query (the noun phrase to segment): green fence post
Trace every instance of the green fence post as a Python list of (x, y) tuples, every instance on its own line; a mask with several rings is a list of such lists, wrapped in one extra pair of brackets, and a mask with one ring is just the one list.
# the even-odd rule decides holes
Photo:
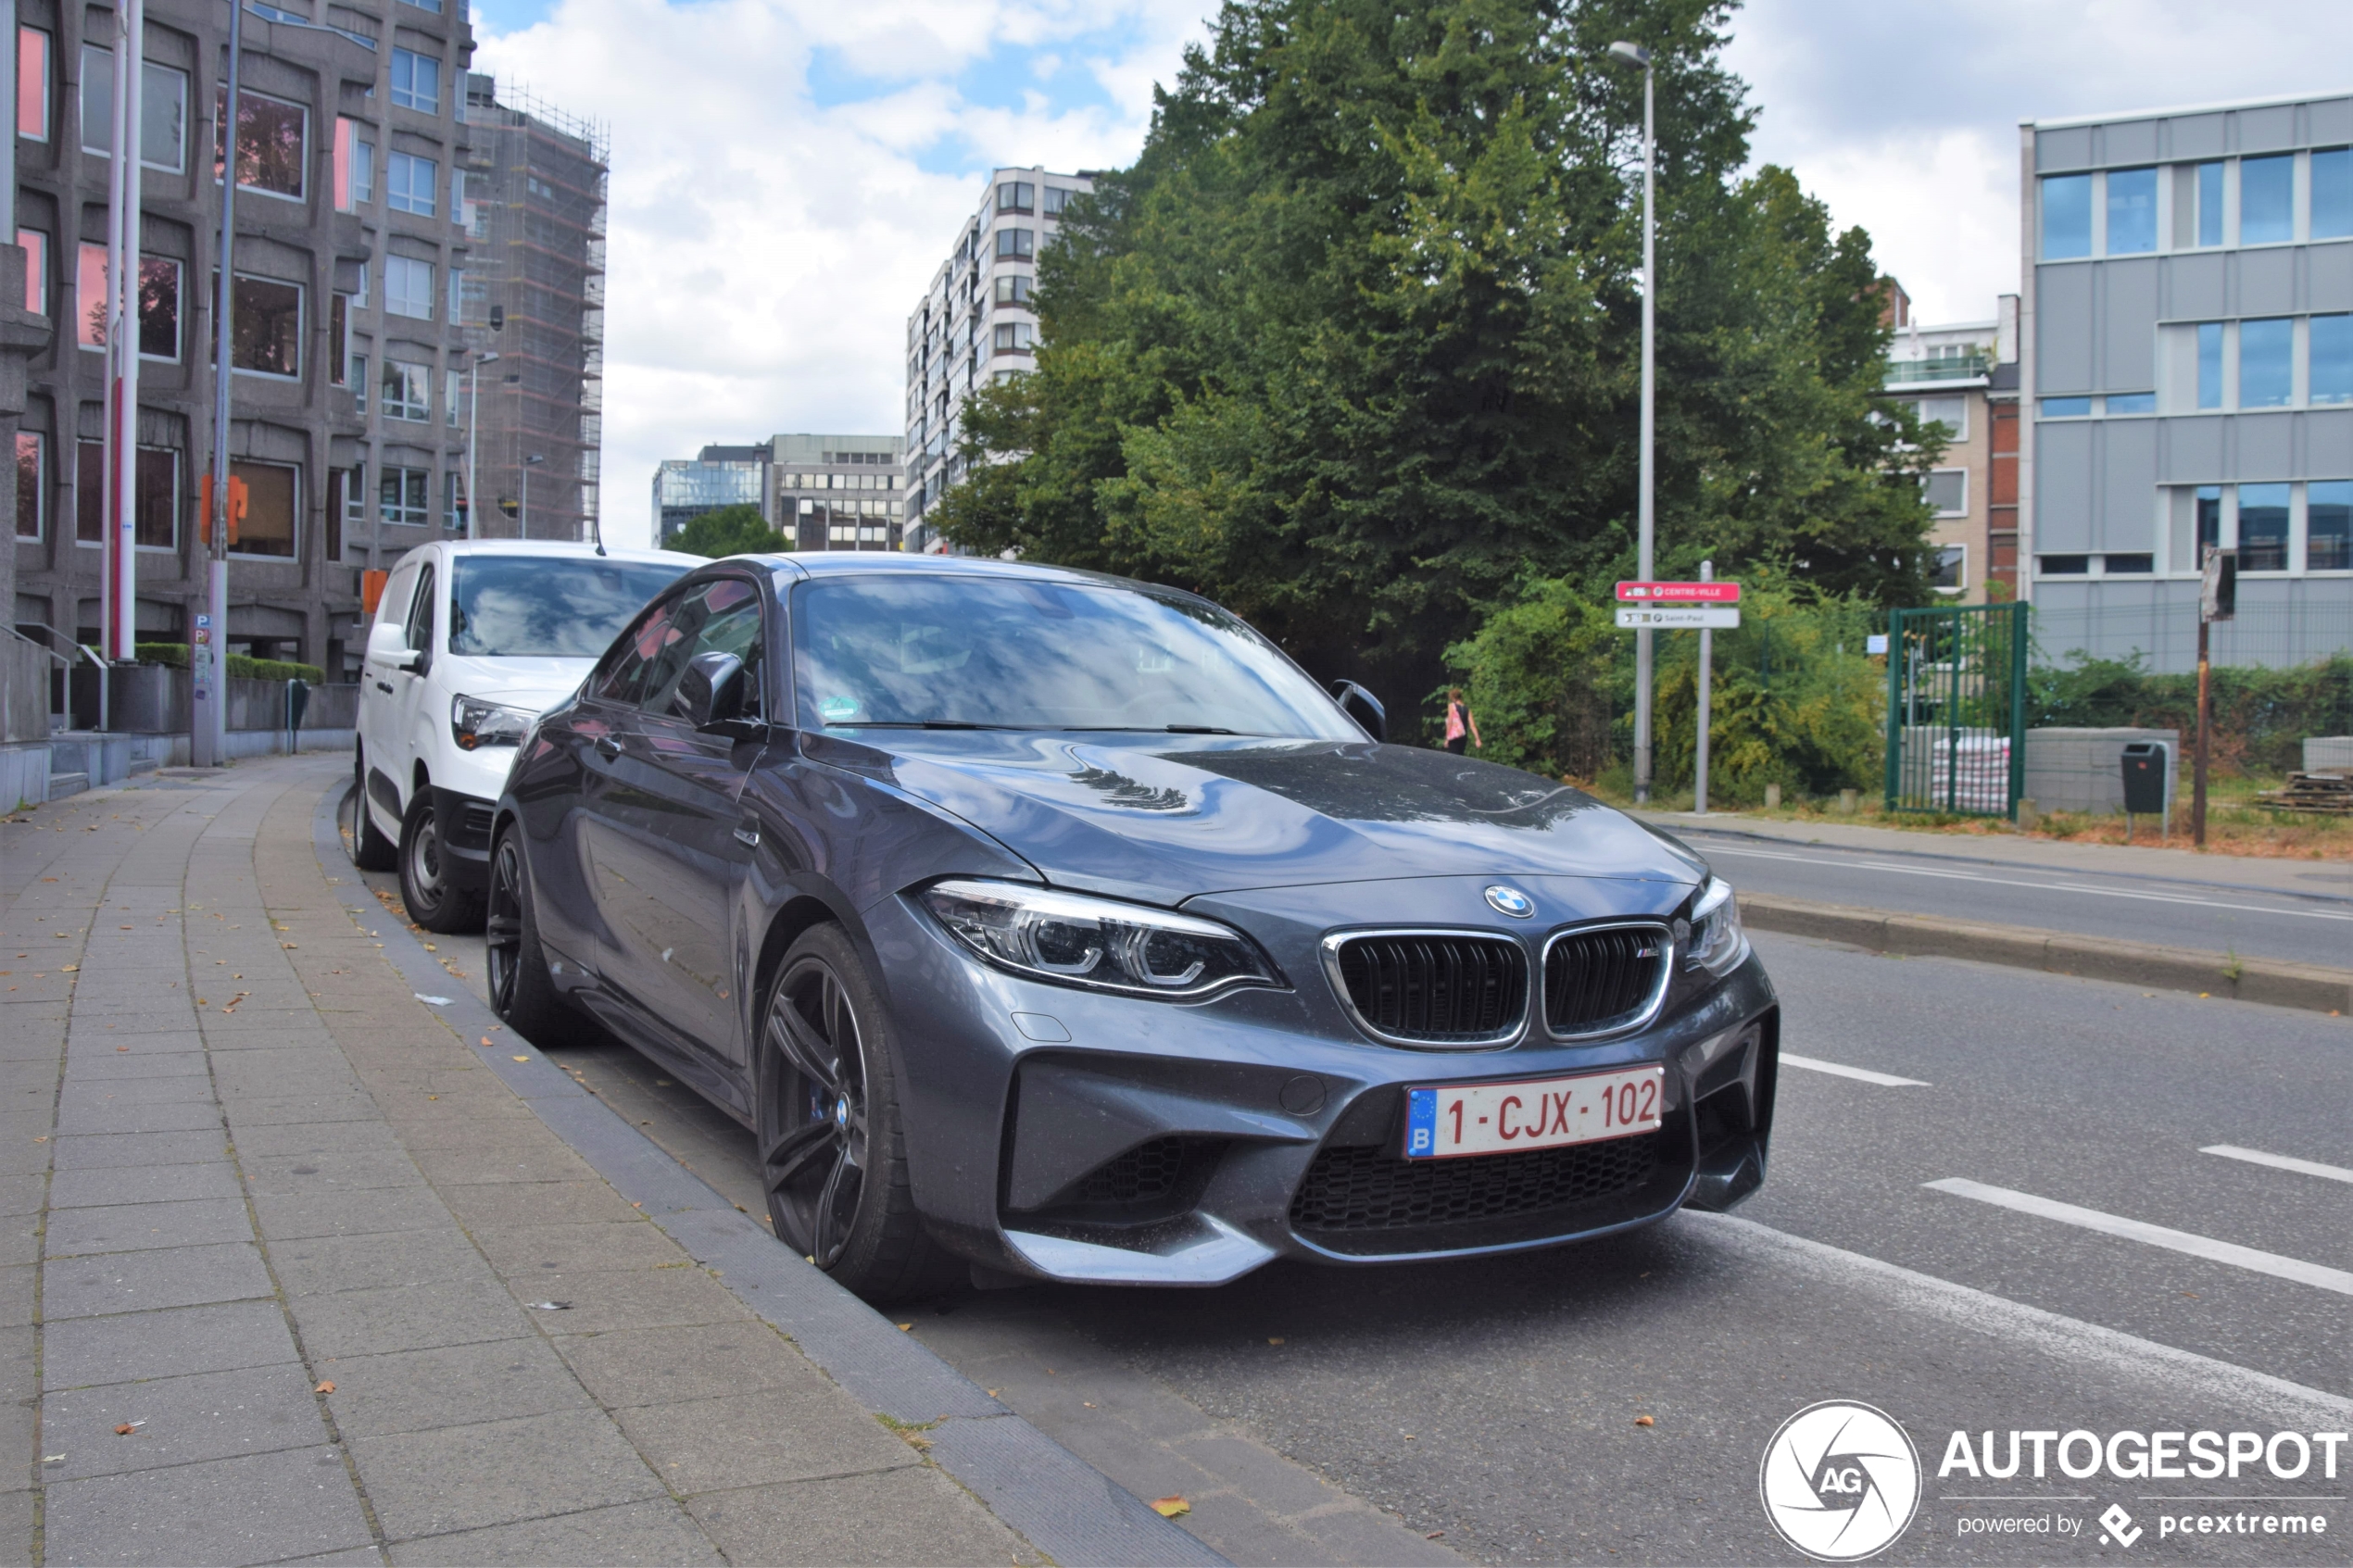
[(1885, 751), (1885, 809), (1892, 815), (1897, 809), (1903, 734), (1901, 700), (1901, 674), (1905, 652), (1903, 626), (1905, 612), (1899, 608), (1889, 609), (1888, 656), (1889, 685), (1887, 710), (1887, 740)]

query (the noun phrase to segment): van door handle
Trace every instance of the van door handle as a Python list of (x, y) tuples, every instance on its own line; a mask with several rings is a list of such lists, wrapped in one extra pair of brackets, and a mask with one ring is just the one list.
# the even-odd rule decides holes
[(394, 690), (393, 686), (388, 683), (380, 680), (375, 683), (378, 691), (389, 695), (393, 694)]
[(622, 748), (618, 741), (608, 734), (598, 738), (594, 746), (599, 755), (609, 760), (616, 759), (620, 757)]
[(756, 827), (739, 826), (733, 831), (735, 839), (747, 847), (757, 847), (760, 842), (760, 834)]

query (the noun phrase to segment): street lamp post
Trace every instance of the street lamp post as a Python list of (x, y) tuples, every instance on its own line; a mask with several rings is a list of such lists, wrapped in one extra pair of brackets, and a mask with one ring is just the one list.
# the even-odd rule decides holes
[(546, 463), (545, 455), (532, 455), (525, 458), (522, 466), (521, 493), (519, 513), (519, 536), (528, 540), (528, 490), (531, 467)]
[(474, 358), (469, 367), (468, 425), (466, 481), (466, 537), (471, 540), (480, 537), (477, 520), (478, 505), (476, 443), (478, 425), (478, 373), (483, 364), (497, 360), (499, 357), (496, 352), (486, 352)]
[(212, 530), (203, 543), (205, 564), (204, 607), (191, 640), (192, 697), (191, 761), (201, 767), (225, 763), (227, 571), (227, 529), (230, 486), (230, 445), (234, 332), (233, 241), (235, 236), (237, 132), (240, 101), (242, 0), (232, 6), (222, 103), (225, 124), (220, 133), (224, 160), (215, 284), (213, 419), (210, 473)]
[[(1606, 52), (1613, 62), (1643, 71), (1643, 170), (1642, 297), (1638, 521), (1639, 578), (1650, 582), (1655, 573), (1655, 301), (1654, 74), (1651, 50), (1622, 40), (1612, 44)], [(1648, 804), (1653, 778), (1653, 703), (1654, 631), (1644, 628), (1637, 630), (1634, 789), (1637, 804)]]

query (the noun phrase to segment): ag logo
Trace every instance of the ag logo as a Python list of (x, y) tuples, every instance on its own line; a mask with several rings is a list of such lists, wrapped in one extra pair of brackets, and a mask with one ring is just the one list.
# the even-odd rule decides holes
[(1897, 1539), (1912, 1522), (1920, 1495), (1920, 1466), (1917, 1451), (1899, 1424), (1873, 1407), (1846, 1401), (1826, 1401), (1804, 1409), (1783, 1424), (1768, 1445), (1760, 1471), (1760, 1495), (1769, 1521), (1785, 1541), (1809, 1557), (1827, 1562), (1854, 1562), (1874, 1555)]

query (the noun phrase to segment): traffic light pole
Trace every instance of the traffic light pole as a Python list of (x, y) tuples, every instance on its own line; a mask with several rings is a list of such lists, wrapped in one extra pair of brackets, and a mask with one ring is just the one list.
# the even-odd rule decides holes
[(225, 89), (225, 123), (220, 131), (225, 163), (217, 259), (214, 413), (210, 480), (212, 525), (205, 541), (207, 563), (205, 604), (191, 648), (193, 687), (191, 756), (196, 767), (219, 766), (225, 762), (225, 642), (227, 613), (227, 538), (231, 513), (229, 446), (233, 344), (233, 249), (243, 0), (232, 0)]

